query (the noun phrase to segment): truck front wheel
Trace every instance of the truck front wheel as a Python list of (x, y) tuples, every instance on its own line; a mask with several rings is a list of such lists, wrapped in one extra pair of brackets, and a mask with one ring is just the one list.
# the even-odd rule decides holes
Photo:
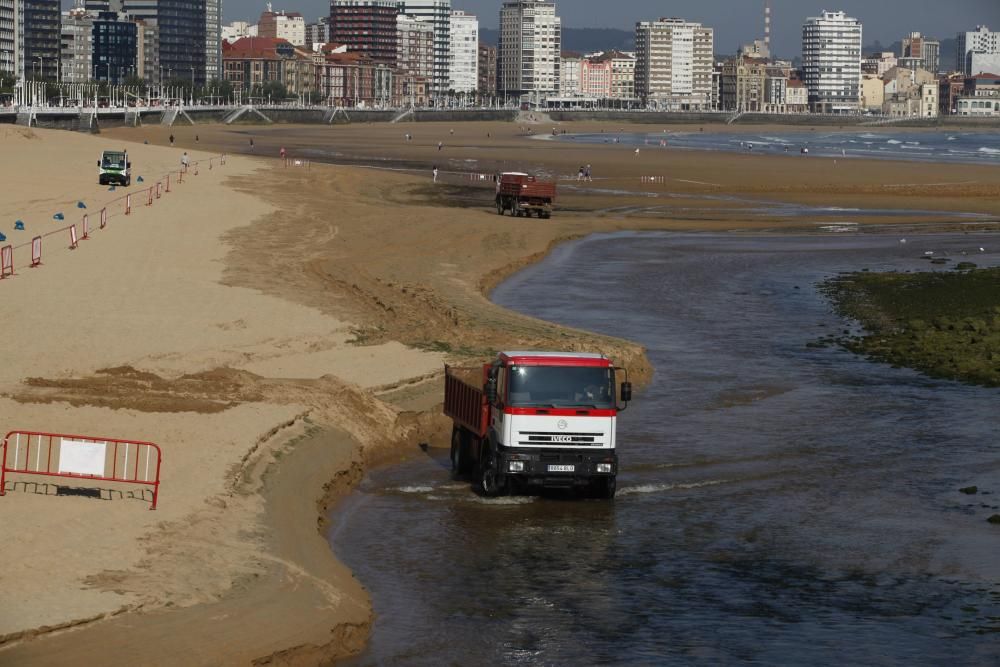
[(600, 478), (593, 483), (593, 493), (594, 497), (608, 500), (613, 499), (616, 493), (617, 486), (616, 477), (612, 474), (611, 476)]
[(507, 482), (506, 478), (500, 475), (497, 471), (494, 458), (491, 455), (487, 460), (483, 461), (480, 471), (480, 485), (484, 496), (490, 498), (501, 496), (506, 492)]

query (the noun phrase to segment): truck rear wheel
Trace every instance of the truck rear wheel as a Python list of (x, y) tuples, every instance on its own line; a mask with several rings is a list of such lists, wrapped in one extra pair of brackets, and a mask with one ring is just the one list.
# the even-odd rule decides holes
[(450, 457), (452, 466), (452, 473), (454, 477), (458, 477), (468, 473), (469, 465), (469, 458), (467, 446), (467, 439), (460, 428), (454, 426), (452, 436)]
[(497, 214), (502, 216), (503, 215), (504, 209), (502, 203), (498, 200), (497, 199), (496, 206)]

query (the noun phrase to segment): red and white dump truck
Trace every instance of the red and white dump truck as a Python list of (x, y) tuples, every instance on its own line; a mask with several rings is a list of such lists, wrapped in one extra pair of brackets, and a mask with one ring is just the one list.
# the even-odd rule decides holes
[(512, 216), (523, 216), (530, 217), (533, 213), (540, 218), (547, 218), (551, 216), (553, 203), (556, 195), (556, 184), (552, 181), (541, 181), (525, 173), (515, 172), (500, 173), (496, 183), (496, 193), (495, 202), (498, 215), (502, 215), (506, 211), (510, 211)]
[[(444, 413), (453, 420), (451, 460), (455, 475), (474, 475), (486, 497), (529, 488), (579, 488), (609, 500), (615, 495), (618, 458), (616, 451), (616, 417), (631, 399), (632, 388), (626, 371), (601, 354), (558, 352), (514, 351), (499, 353), (494, 361), (478, 369), (456, 369), (446, 366)], [(623, 373), (626, 380), (616, 387), (616, 373)]]

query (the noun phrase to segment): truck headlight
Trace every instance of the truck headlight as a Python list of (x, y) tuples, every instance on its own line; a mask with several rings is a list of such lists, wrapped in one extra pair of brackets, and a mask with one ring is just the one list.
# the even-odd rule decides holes
[(613, 464), (609, 463), (596, 463), (596, 472), (601, 473), (611, 473), (613, 468)]
[(510, 461), (508, 464), (508, 472), (524, 472), (524, 461)]

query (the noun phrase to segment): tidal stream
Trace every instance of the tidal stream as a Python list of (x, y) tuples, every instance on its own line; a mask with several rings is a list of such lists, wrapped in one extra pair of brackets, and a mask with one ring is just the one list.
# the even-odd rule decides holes
[[(371, 592), (377, 617), (369, 649), (349, 665), (813, 664), (1000, 664), (1000, 526), (986, 522), (1000, 507), (1000, 391), (938, 380), (861, 358), (838, 348), (807, 346), (823, 336), (854, 328), (832, 312), (816, 283), (839, 272), (861, 270), (954, 270), (924, 261), (925, 250), (985, 265), (1000, 264), (1000, 236), (975, 234), (899, 238), (882, 235), (821, 235), (807, 236), (630, 233), (595, 236), (559, 247), (548, 259), (508, 279), (492, 296), (498, 304), (548, 320), (636, 340), (647, 347), (657, 374), (620, 418), (618, 433), (622, 468), (617, 499), (609, 502), (558, 497), (481, 498), (464, 482), (451, 480), (445, 449), (372, 474), (335, 512), (330, 540), (335, 551)], [(975, 496), (958, 490), (975, 485)]]

